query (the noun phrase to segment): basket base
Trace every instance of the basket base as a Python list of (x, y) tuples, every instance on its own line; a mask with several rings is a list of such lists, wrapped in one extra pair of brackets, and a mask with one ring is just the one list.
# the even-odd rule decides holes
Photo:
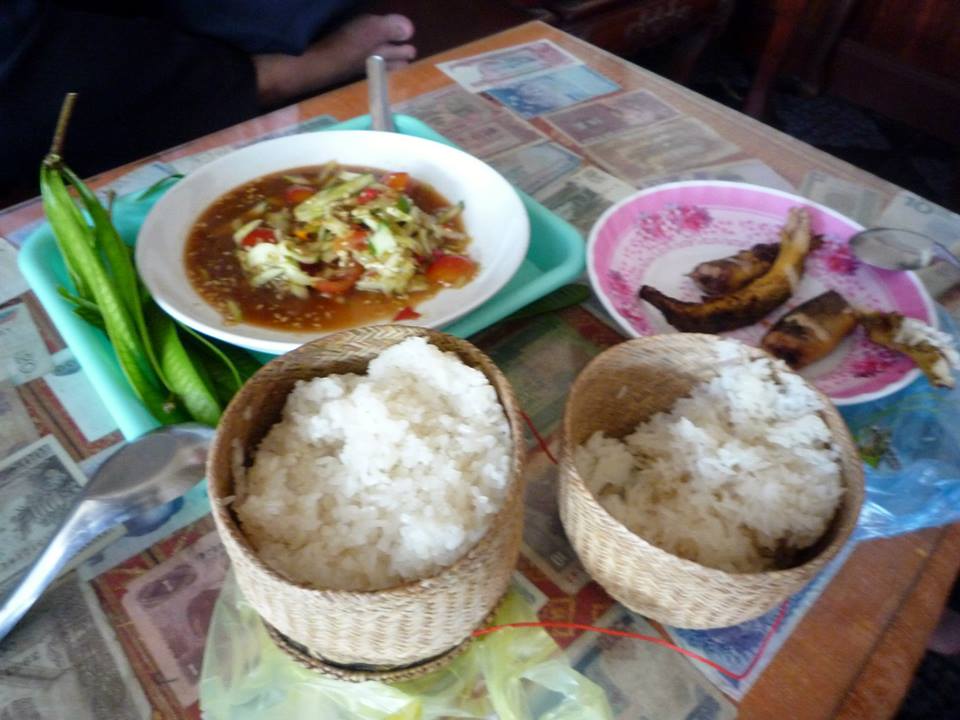
[(289, 638), (261, 618), (264, 626), (275, 645), (300, 665), (326, 675), (351, 682), (365, 682), (369, 681), (392, 682), (407, 680), (423, 676), (443, 668), (468, 649), (473, 639), (469, 635), (465, 640), (441, 654), (408, 665), (398, 666), (381, 666), (358, 664), (344, 665), (322, 658), (305, 646)]

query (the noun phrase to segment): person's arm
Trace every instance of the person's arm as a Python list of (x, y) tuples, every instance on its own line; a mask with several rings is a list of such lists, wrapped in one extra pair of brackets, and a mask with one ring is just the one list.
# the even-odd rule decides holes
[(153, 12), (191, 33), (220, 39), (251, 54), (272, 54), (301, 55), (323, 33), (329, 30), (348, 15), (357, 13), (363, 3), (356, 0), (257, 0), (156, 0)]
[(257, 78), (252, 57), (219, 41), (187, 34), (159, 20), (93, 14), (69, 10), (41, 0), (5, 0), (0, 5), (0, 148), (0, 188), (27, 184), (35, 188), (39, 164), (48, 147), (61, 102), (67, 91), (78, 91), (79, 98), (66, 138), (65, 159), (83, 177), (236, 123), (257, 114), (259, 109)]

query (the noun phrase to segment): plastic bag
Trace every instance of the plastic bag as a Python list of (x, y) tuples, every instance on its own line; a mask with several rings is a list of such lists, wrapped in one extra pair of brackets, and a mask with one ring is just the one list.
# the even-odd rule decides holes
[[(390, 684), (376, 682), (354, 683), (338, 680), (299, 665), (273, 644), (254, 609), (247, 603), (230, 572), (226, 580), (212, 618), (200, 683), (200, 704), (206, 720), (250, 720), (266, 718), (342, 720), (428, 720), (434, 718), (498, 718), (508, 720), (609, 720), (613, 717), (602, 689), (569, 666), (555, 643), (543, 629), (512, 629), (496, 632), (474, 641), (469, 649), (444, 668), (421, 678)], [(515, 590), (510, 591), (496, 613), (494, 624), (535, 621), (537, 616)]]
[[(931, 386), (924, 377), (902, 390), (879, 400), (840, 408), (861, 453), (866, 474), (866, 494), (855, 537), (859, 539), (890, 536), (960, 521), (960, 387), (949, 390)], [(943, 308), (938, 307), (940, 327), (958, 341), (956, 324)]]

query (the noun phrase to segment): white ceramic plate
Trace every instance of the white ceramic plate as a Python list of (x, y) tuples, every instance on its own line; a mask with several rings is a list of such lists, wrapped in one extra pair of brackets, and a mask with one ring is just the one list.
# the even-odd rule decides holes
[[(831, 209), (794, 194), (748, 184), (718, 181), (686, 181), (661, 185), (638, 192), (614, 205), (596, 223), (588, 240), (587, 261), (590, 282), (605, 307), (626, 332), (634, 337), (675, 331), (654, 307), (639, 299), (636, 291), (645, 283), (681, 300), (698, 301), (701, 295), (687, 275), (699, 262), (728, 256), (759, 242), (774, 242), (791, 206), (808, 208), (814, 232), (824, 234), (823, 245), (807, 258), (804, 275), (791, 300), (758, 323), (726, 334), (757, 347), (768, 328), (787, 311), (831, 288), (841, 293), (854, 307), (897, 312), (937, 327), (935, 308), (923, 285), (912, 273), (881, 270), (859, 262), (849, 249), (848, 238), (863, 227)], [(881, 398), (906, 386), (921, 375), (909, 358), (870, 342), (860, 327), (826, 357), (801, 370), (802, 374), (840, 406)]]
[(264, 175), (288, 169), (321, 164), (330, 161), (410, 173), (414, 178), (431, 184), (451, 202), (464, 201), (463, 225), (472, 239), (468, 251), (481, 267), (476, 277), (463, 288), (446, 289), (416, 307), (421, 316), (413, 323), (429, 327), (442, 327), (481, 305), (509, 281), (525, 257), (529, 242), (529, 221), (521, 200), (510, 184), (487, 164), (459, 150), (430, 140), (399, 134), (368, 131), (329, 131), (295, 135), (262, 142), (236, 151), (203, 166), (173, 187), (152, 209), (139, 232), (136, 250), (136, 266), (148, 290), (164, 310), (185, 324), (207, 335), (253, 350), (276, 354), (286, 352), (326, 333), (322, 331), (294, 332), (244, 324), (229, 324), (194, 290), (185, 274), (183, 257), (186, 240), (193, 223), (217, 198), (240, 185)]

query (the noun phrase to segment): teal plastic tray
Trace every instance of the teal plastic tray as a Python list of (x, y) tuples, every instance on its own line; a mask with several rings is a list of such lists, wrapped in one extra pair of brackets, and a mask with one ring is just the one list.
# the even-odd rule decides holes
[[(66, 270), (49, 226), (44, 223), (25, 241), (18, 258), (20, 269), (45, 310), (81, 365), (124, 436), (130, 441), (159, 425), (138, 400), (123, 376), (108, 340), (103, 332), (80, 319), (57, 291), (58, 286), (70, 286)], [(474, 311), (443, 328), (445, 332), (462, 337), (470, 336), (580, 276), (584, 269), (585, 244), (577, 230), (524, 193), (518, 191), (530, 218), (531, 240), (527, 256), (514, 276), (496, 295)], [(132, 245), (147, 214), (162, 193), (157, 192), (144, 199), (137, 193), (118, 199), (114, 205), (114, 222), (125, 241)], [(454, 145), (421, 121), (409, 116), (395, 115), (398, 132)], [(363, 116), (317, 131), (370, 129), (370, 116)]]

